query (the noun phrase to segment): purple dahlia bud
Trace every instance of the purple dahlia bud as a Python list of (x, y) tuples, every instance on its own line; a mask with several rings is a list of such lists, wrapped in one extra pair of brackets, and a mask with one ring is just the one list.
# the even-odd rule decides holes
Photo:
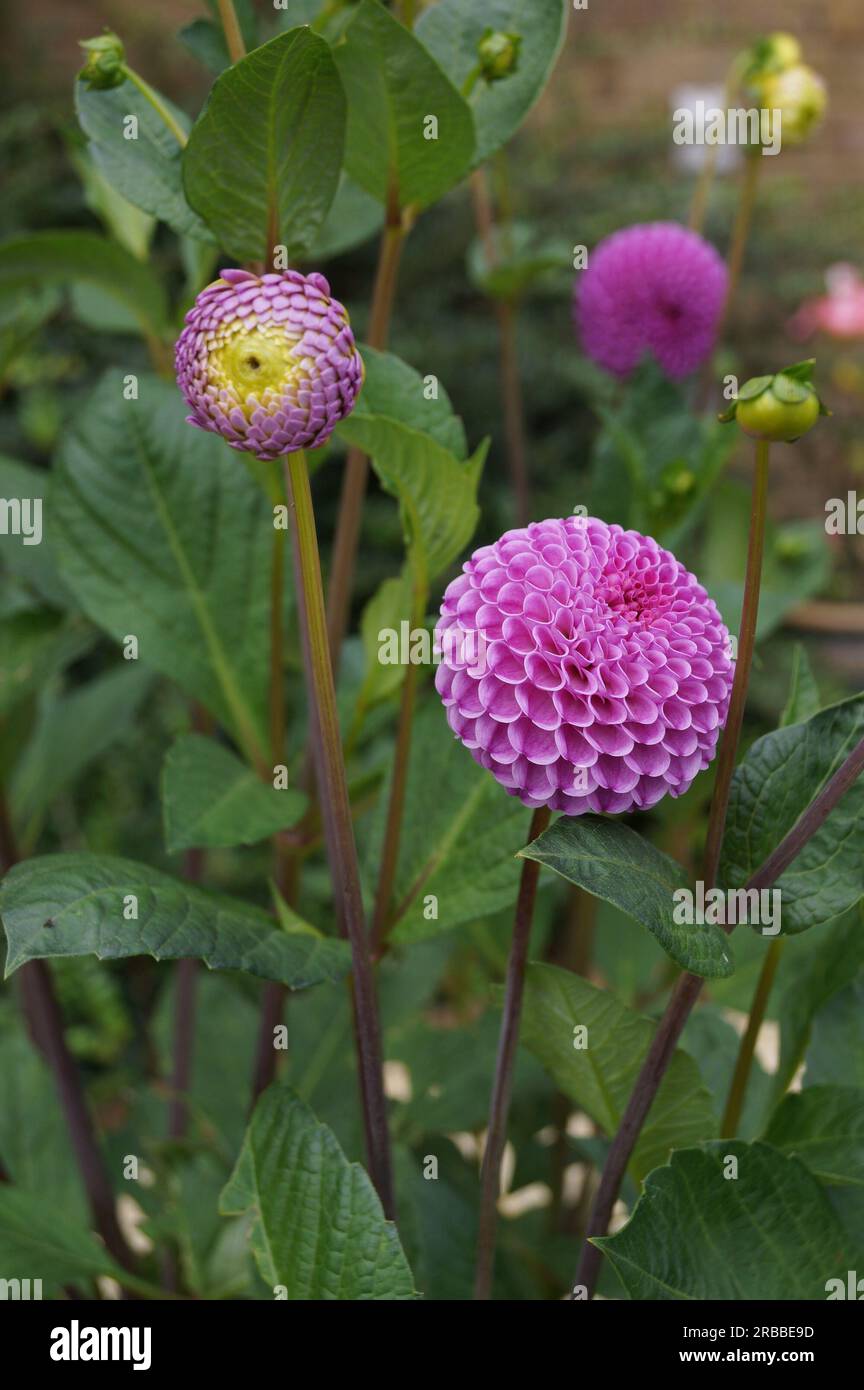
[(666, 794), (681, 796), (712, 759), (727, 712), (734, 672), (728, 632), (715, 605), (693, 575), (653, 539), (592, 517), (544, 520), (506, 533), (496, 543), (477, 550), (445, 592), (437, 632), (437, 649), (445, 654), (435, 676), (451, 728), (478, 761), (512, 794), (531, 807), (545, 805), (573, 816), (587, 812), (618, 813), (651, 807)]
[(698, 234), (674, 222), (636, 225), (613, 234), (597, 245), (578, 281), (575, 316), (585, 352), (604, 369), (620, 377), (628, 375), (646, 354), (651, 354), (668, 377), (679, 380), (697, 368), (712, 350), (727, 290), (727, 270), (717, 251)]
[(227, 269), (198, 295), (174, 350), (178, 385), (192, 413), (186, 419), (195, 426), (218, 433), (233, 447), (268, 461), (303, 448), (315, 448), (326, 442), (337, 423), (352, 411), (363, 382), (363, 364), (343, 305), (331, 297), (328, 281), (319, 273), (304, 275), (292, 270), (258, 276), (244, 270)]

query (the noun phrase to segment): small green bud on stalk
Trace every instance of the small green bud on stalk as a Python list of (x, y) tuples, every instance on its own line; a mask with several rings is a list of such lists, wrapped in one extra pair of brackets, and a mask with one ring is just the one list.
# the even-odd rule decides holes
[(487, 82), (491, 83), (507, 77), (517, 70), (522, 40), (522, 35), (490, 29), (486, 30), (478, 45), (480, 73)]
[(813, 358), (774, 374), (751, 378), (741, 388), (729, 409), (718, 417), (724, 423), (734, 419), (745, 433), (760, 440), (794, 442), (812, 428), (820, 415), (831, 414), (820, 400), (812, 382)]
[(119, 36), (107, 30), (103, 35), (80, 42), (80, 47), (85, 50), (87, 56), (84, 67), (79, 71), (79, 79), (85, 82), (89, 87), (98, 90), (106, 90), (119, 86), (126, 80), (125, 51)]
[(782, 72), (801, 62), (802, 52), (800, 44), (796, 38), (790, 34), (778, 31), (763, 37), (758, 40), (739, 57), (743, 80), (748, 83), (758, 82), (769, 74)]
[(779, 133), (785, 142), (795, 144), (804, 142), (820, 122), (827, 108), (827, 91), (824, 81), (806, 64), (797, 64), (782, 71), (768, 74), (755, 85), (761, 107), (772, 114), (768, 124), (773, 124), (773, 112), (780, 112), (781, 129)]

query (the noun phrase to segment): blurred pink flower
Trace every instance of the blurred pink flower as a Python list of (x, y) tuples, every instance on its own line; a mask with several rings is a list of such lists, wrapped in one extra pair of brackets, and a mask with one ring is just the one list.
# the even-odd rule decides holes
[[(666, 794), (681, 796), (712, 759), (727, 712), (734, 668), (729, 651), (729, 634), (715, 605), (693, 575), (653, 539), (595, 519), (570, 516), (506, 532), (496, 543), (477, 550), (444, 594), (436, 639), (446, 655), (435, 676), (451, 727), (480, 765), (489, 770), (508, 792), (530, 806), (546, 805), (570, 815), (595, 812), (617, 813), (650, 807)], [(476, 648), (478, 634), (483, 638), (485, 665), (473, 668), (463, 650)]]
[(669, 378), (680, 379), (696, 369), (712, 350), (727, 288), (727, 270), (717, 251), (699, 235), (675, 222), (633, 225), (606, 238), (590, 254), (588, 265), (577, 283), (574, 313), (585, 352), (604, 369), (622, 378), (631, 372), (646, 353), (652, 355)]
[(864, 280), (856, 267), (845, 262), (830, 266), (824, 275), (828, 294), (805, 301), (790, 321), (788, 327), (791, 336), (802, 341), (821, 331), (834, 338), (847, 341), (864, 338)]

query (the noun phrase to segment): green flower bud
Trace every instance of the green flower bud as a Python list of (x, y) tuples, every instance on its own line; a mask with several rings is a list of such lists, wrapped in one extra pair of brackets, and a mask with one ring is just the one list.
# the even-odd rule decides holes
[(494, 30), (490, 28), (485, 31), (478, 45), (480, 72), (488, 83), (503, 79), (512, 74), (517, 68), (522, 40), (522, 35)]
[(769, 74), (781, 72), (799, 63), (802, 55), (800, 44), (792, 35), (784, 32), (775, 32), (759, 39), (739, 60), (743, 68), (743, 79), (750, 83), (758, 81)]
[(80, 42), (79, 46), (83, 48), (87, 55), (85, 64), (77, 76), (91, 88), (106, 90), (121, 85), (126, 78), (125, 53), (121, 40), (114, 32), (106, 31), (102, 36)]
[[(757, 91), (761, 106), (765, 111), (781, 111), (781, 139), (792, 144), (803, 143), (823, 117), (827, 104), (827, 89), (821, 78), (810, 68), (802, 63), (780, 72), (769, 74), (758, 84)], [(773, 115), (769, 123), (773, 126)]]
[(811, 429), (821, 414), (831, 414), (821, 402), (812, 382), (813, 358), (775, 374), (751, 378), (740, 389), (735, 400), (728, 410), (718, 417), (723, 423), (735, 419), (743, 431), (754, 438), (771, 441), (793, 442)]

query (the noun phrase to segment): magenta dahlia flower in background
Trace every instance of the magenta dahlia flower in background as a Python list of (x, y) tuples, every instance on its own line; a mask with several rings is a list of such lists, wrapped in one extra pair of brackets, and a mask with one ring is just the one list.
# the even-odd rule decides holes
[(177, 382), (190, 409), (189, 423), (219, 434), (233, 447), (268, 461), (303, 448), (315, 448), (326, 442), (338, 422), (352, 411), (363, 382), (363, 364), (343, 305), (331, 297), (328, 281), (319, 273), (307, 275), (291, 270), (258, 276), (244, 270), (227, 269), (198, 295), (175, 347)]
[(646, 354), (650, 354), (669, 377), (677, 381), (695, 370), (712, 350), (726, 294), (728, 273), (718, 252), (699, 235), (676, 223), (659, 222), (633, 226), (608, 236), (591, 252), (587, 267), (577, 282), (574, 312), (584, 350), (601, 367), (620, 378), (629, 374)]
[(587, 812), (619, 813), (653, 806), (663, 795), (681, 796), (712, 759), (727, 712), (733, 675), (728, 632), (715, 605), (693, 575), (653, 539), (592, 517), (544, 520), (506, 533), (494, 544), (477, 549), (445, 592), (436, 637), (443, 658), (435, 676), (451, 728), (473, 756), (509, 793), (533, 808), (544, 805), (571, 815)]

